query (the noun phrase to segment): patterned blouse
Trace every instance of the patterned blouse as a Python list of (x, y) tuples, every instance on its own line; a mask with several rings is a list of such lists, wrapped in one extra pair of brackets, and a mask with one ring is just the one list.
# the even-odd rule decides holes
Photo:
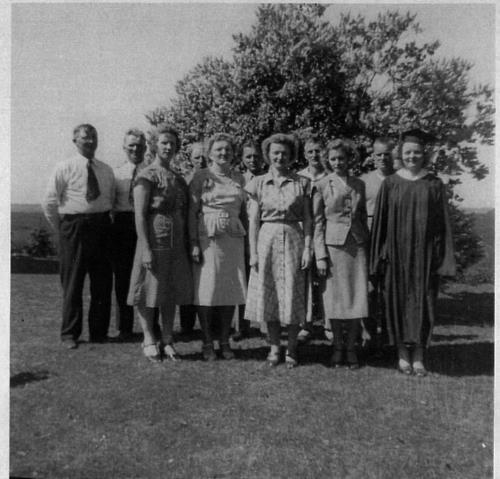
[(252, 199), (258, 202), (260, 213), (260, 220), (264, 222), (282, 221), (289, 222), (300, 222), (304, 220), (303, 214), (304, 210), (304, 201), (310, 194), (310, 181), (294, 172), (290, 172), (286, 177), (280, 178), (275, 177), (271, 171), (265, 174), (255, 177), (246, 185), (245, 189)]

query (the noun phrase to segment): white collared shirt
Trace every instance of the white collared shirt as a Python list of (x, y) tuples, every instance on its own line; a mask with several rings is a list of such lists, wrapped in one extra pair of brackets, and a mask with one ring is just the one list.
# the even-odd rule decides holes
[(317, 175), (318, 176), (313, 176), (308, 167), (305, 168), (297, 172), (297, 174), (304, 177), (309, 179), (313, 184), (327, 176), (327, 172), (324, 170)]
[(110, 166), (95, 158), (92, 161), (94, 170), (99, 186), (100, 194), (98, 198), (90, 202), (86, 200), (88, 174), (87, 165), (89, 160), (78, 153), (68, 159), (57, 164), (50, 178), (42, 203), (42, 209), (48, 221), (56, 230), (59, 224), (59, 215), (68, 214), (85, 214), (105, 212), (112, 210), (115, 194), (115, 183), (113, 171)]
[[(116, 188), (115, 191), (114, 212), (133, 212), (134, 210), (133, 204), (130, 203), (129, 199), (130, 185), (135, 167), (137, 166), (128, 160), (114, 169), (115, 181)], [(144, 166), (141, 162), (139, 169)]]

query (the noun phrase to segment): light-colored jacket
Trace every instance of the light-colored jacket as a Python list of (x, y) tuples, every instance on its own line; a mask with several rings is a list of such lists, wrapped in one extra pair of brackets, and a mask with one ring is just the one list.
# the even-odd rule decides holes
[(369, 232), (367, 222), (365, 183), (358, 178), (349, 176), (346, 183), (334, 173), (333, 173), (316, 183), (313, 198), (314, 236), (314, 245), (316, 258), (320, 259), (328, 257), (326, 245), (344, 246), (349, 233), (359, 245), (369, 241)]

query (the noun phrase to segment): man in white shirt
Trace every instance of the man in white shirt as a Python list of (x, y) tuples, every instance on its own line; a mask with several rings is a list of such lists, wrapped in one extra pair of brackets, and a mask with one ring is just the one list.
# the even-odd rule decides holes
[(106, 342), (110, 318), (112, 279), (112, 272), (110, 258), (110, 212), (113, 205), (115, 184), (112, 168), (93, 157), (98, 143), (97, 130), (90, 124), (80, 124), (73, 130), (73, 140), (78, 153), (66, 160), (58, 163), (50, 179), (42, 204), (42, 208), (47, 219), (51, 225), (59, 234), (59, 248), (60, 274), (63, 291), (63, 303), (61, 337), (64, 346), (70, 349), (76, 349), (82, 330), (83, 313), (82, 302), (82, 293), (85, 277), (88, 272), (90, 280), (90, 293), (91, 297), (88, 315), (89, 327), (89, 341), (94, 342)]
[(392, 155), (393, 145), (390, 139), (386, 138), (377, 138), (374, 143), (373, 148), (372, 159), (375, 169), (360, 176), (360, 179), (364, 181), (366, 186), (366, 195), (368, 222), (368, 225), (371, 230), (376, 199), (378, 192), (383, 181), (386, 177), (394, 173), (393, 164), (393, 159)]
[(116, 188), (114, 207), (114, 219), (112, 227), (112, 258), (114, 277), (114, 287), (117, 304), (116, 321), (116, 326), (119, 333), (114, 339), (118, 341), (130, 341), (133, 337), (133, 331), (134, 311), (132, 306), (127, 305), (127, 297), (137, 238), (135, 226), (133, 198), (134, 181), (138, 173), (144, 166), (144, 155), (146, 151), (146, 139), (144, 134), (141, 130), (133, 128), (125, 132), (123, 147), (126, 157), (125, 161), (114, 169)]

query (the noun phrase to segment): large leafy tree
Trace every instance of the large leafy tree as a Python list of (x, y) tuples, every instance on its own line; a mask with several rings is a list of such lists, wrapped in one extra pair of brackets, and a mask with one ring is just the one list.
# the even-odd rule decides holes
[[(327, 139), (333, 136), (346, 136), (352, 138), (361, 146), (369, 139), (379, 135), (397, 136), (408, 127), (418, 126), (436, 135), (433, 168), (438, 173), (454, 175), (465, 171), (480, 179), (489, 172), (477, 157), (477, 143), (492, 144), (494, 107), (493, 90), (487, 85), (470, 86), (469, 73), (472, 65), (460, 58), (438, 59), (439, 42), (419, 43), (420, 28), (415, 15), (389, 11), (379, 14), (375, 21), (367, 22), (363, 16), (341, 15), (336, 25), (324, 20), (326, 5), (276, 4), (257, 6), (256, 21), (249, 34), (234, 34), (233, 57), (228, 60), (210, 57), (194, 67), (176, 86), (176, 94), (169, 107), (160, 107), (146, 116), (153, 125), (168, 119), (174, 121), (182, 132), (186, 142), (199, 140), (217, 131), (231, 132), (239, 141), (249, 137), (259, 140), (277, 131), (304, 133), (314, 129)], [(464, 266), (477, 258), (477, 240), (471, 236), (471, 220), (455, 207), (460, 200), (452, 190), (458, 179), (449, 180), (454, 222), (458, 229), (459, 263)], [(469, 244), (464, 243), (464, 230), (470, 239)]]

